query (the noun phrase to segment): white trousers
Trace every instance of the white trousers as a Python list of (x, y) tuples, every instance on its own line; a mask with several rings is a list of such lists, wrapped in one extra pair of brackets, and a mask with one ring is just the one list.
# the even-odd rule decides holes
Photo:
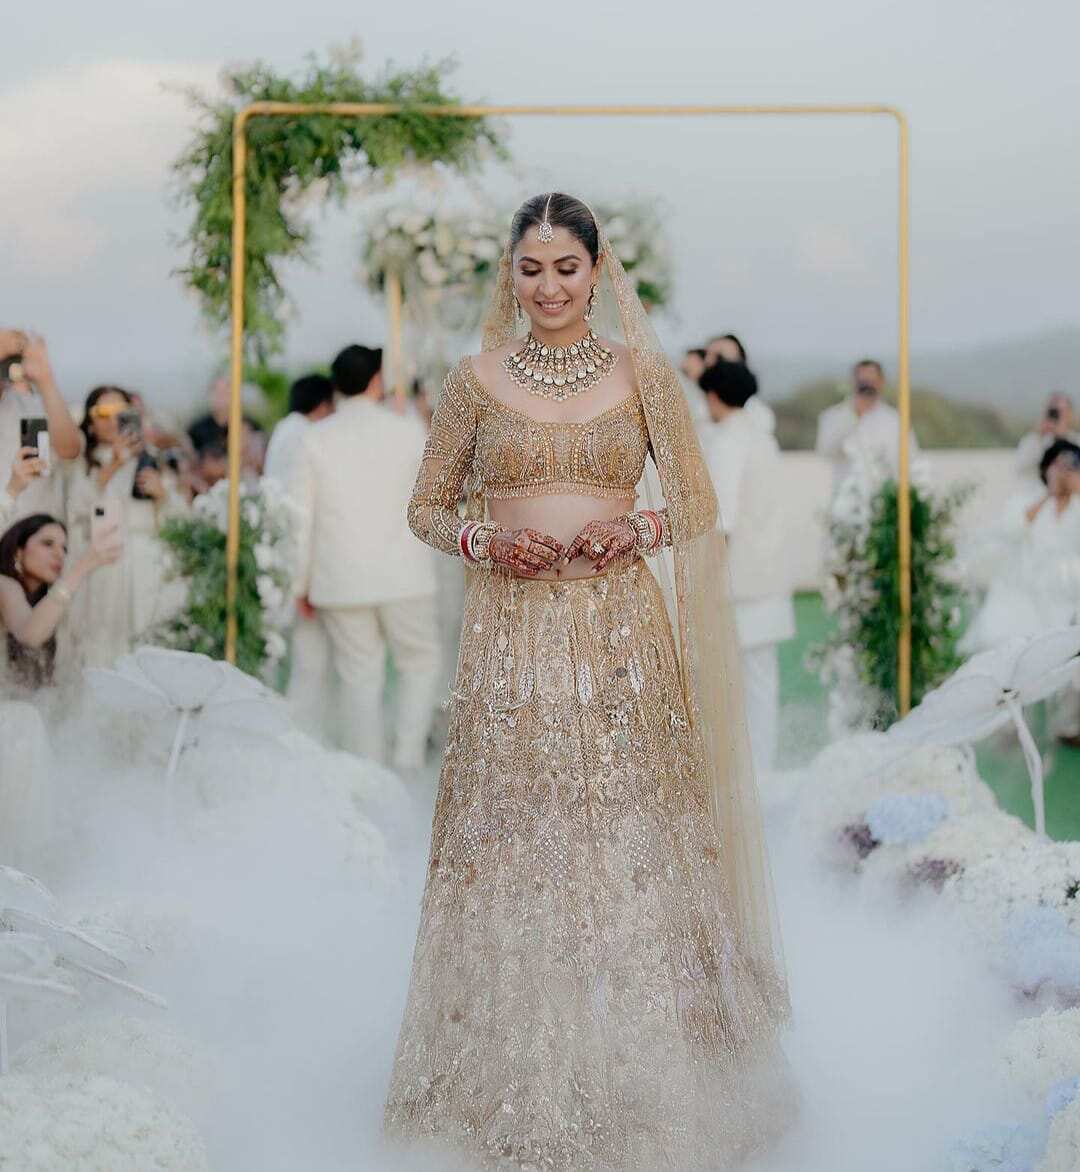
[(309, 618), (298, 615), (291, 632), (291, 667), (286, 695), (292, 715), (302, 730), (321, 741), (337, 742), (338, 696), (332, 661), (329, 635), (321, 612), (317, 612)]
[[(341, 744), (346, 749), (379, 762), (387, 761), (386, 739), (394, 740), (389, 760), (395, 769), (412, 770), (422, 765), (433, 713), (434, 697), (440, 681), (441, 652), (434, 595), (362, 607), (320, 609), (329, 639), (331, 658), (339, 684), (343, 718)], [(395, 737), (385, 738), (384, 699), (387, 649), (397, 674)]]
[(778, 644), (765, 644), (741, 650), (744, 684), (746, 712), (755, 770), (759, 776), (773, 769), (777, 753), (780, 682)]

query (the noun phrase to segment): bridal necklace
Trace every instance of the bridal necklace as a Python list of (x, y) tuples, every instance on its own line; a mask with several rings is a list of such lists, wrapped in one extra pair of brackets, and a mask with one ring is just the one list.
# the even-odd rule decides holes
[(618, 356), (600, 342), (591, 330), (570, 346), (550, 346), (539, 341), (530, 331), (522, 348), (507, 355), (502, 364), (512, 380), (531, 394), (554, 401), (561, 401), (578, 396), (595, 385), (613, 370)]

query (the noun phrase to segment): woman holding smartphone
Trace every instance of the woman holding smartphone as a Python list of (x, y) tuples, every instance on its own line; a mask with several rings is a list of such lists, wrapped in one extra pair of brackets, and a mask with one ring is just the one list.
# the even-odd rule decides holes
[(119, 526), (124, 550), (116, 563), (89, 583), (73, 609), (73, 627), (78, 637), (77, 655), (83, 664), (108, 665), (130, 650), (147, 630), (164, 618), (183, 600), (179, 582), (173, 591), (166, 588), (163, 549), (158, 536), (162, 523), (189, 508), (170, 471), (164, 469), (144, 440), (139, 412), (130, 393), (118, 387), (104, 385), (89, 392), (82, 421), (83, 457), (72, 465), (68, 478), (67, 515), (74, 552), (90, 546), (94, 525)]
[(10, 526), (0, 538), (0, 805), (0, 863), (25, 866), (48, 827), (49, 803), (48, 797), (47, 742), (41, 715), (30, 699), (43, 688), (54, 682), (58, 631), (74, 598), (84, 589), (88, 579), (121, 555), (116, 533), (104, 529), (81, 557), (68, 564), (66, 531), (62, 523), (49, 514), (34, 514)]

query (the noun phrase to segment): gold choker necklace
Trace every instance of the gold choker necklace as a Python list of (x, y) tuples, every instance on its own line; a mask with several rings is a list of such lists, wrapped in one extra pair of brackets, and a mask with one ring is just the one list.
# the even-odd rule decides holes
[(617, 361), (617, 355), (599, 342), (595, 333), (591, 331), (570, 346), (547, 346), (529, 333), (524, 346), (504, 359), (503, 366), (513, 381), (534, 395), (557, 401), (562, 401), (579, 395), (593, 386), (612, 371)]

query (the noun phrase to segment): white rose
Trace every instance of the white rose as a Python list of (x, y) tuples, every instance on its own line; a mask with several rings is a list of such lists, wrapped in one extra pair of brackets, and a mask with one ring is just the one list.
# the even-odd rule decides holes
[(429, 221), (429, 217), (421, 213), (414, 212), (407, 215), (403, 220), (401, 225), (404, 231), (414, 236), (428, 227)]
[(434, 238), (435, 251), (440, 259), (446, 258), (454, 252), (455, 246), (455, 240), (454, 235), (450, 228), (445, 225), (440, 224), (435, 227)]
[(267, 571), (274, 567), (275, 557), (273, 548), (269, 545), (265, 543), (260, 543), (255, 546), (254, 551), (254, 557), (258, 568), (263, 571)]
[(388, 210), (386, 216), (386, 223), (390, 229), (396, 229), (402, 227), (407, 217), (407, 213), (404, 209), (395, 207)]
[(629, 226), (627, 220), (621, 216), (615, 216), (606, 224), (606, 232), (609, 239), (613, 242), (619, 237), (626, 235)]
[(417, 262), (420, 274), (425, 283), (432, 286), (439, 286), (446, 283), (448, 273), (438, 262), (434, 254), (428, 250), (424, 250), (418, 255)]
[(638, 259), (639, 253), (638, 245), (633, 241), (629, 239), (617, 245), (616, 252), (621, 262), (625, 265), (633, 264)]
[(471, 241), (471, 254), (479, 260), (492, 261), (499, 257), (502, 247), (493, 239), (480, 237)]
[(287, 645), (285, 639), (279, 632), (271, 630), (266, 633), (265, 640), (266, 651), (269, 659), (276, 661), (284, 657), (287, 649)]

